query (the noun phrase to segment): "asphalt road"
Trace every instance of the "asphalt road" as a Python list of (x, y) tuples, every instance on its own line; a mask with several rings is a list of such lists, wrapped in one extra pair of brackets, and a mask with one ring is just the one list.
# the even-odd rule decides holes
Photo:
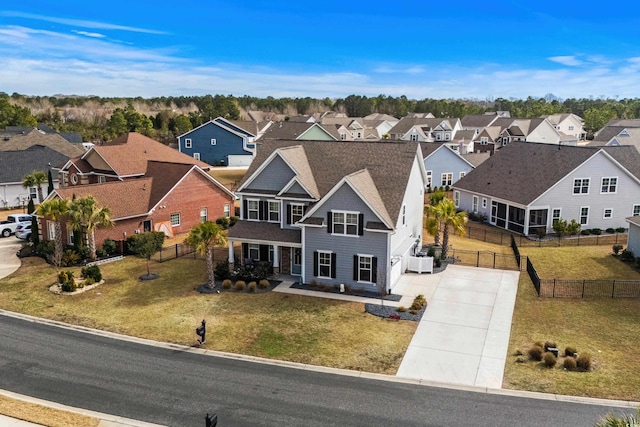
[(589, 426), (613, 408), (429, 387), (316, 372), (216, 357), (133, 343), (0, 315), (0, 388), (63, 404), (155, 423), (174, 426), (203, 426), (205, 413), (217, 412), (220, 426), (515, 426)]

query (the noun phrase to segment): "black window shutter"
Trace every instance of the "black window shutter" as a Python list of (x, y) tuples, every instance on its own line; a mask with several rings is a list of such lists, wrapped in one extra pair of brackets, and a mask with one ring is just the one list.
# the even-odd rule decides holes
[(248, 248), (248, 244), (246, 243), (242, 243), (242, 257), (246, 259), (247, 258), (249, 258)]
[(359, 214), (358, 217), (358, 235), (363, 235), (364, 229), (364, 216), (363, 214)]
[(313, 276), (317, 277), (318, 275), (318, 253), (319, 252), (315, 251), (313, 253)]
[(289, 203), (289, 205), (287, 205), (287, 215), (286, 222), (287, 224), (291, 224), (292, 222), (292, 207)]
[(264, 212), (265, 206), (265, 202), (263, 201), (259, 201), (259, 213), (258, 211), (259, 220), (264, 220), (265, 218)]
[(306, 206), (303, 206), (302, 213), (303, 211), (303, 215), (306, 214), (308, 206), (304, 205)]
[(336, 278), (336, 261), (337, 257), (336, 253), (332, 253), (331, 256), (331, 278)]
[(358, 269), (359, 267), (359, 259), (358, 255), (354, 255), (353, 260), (353, 280), (356, 281), (359, 279)]
[(243, 199), (243, 219), (248, 219), (248, 204), (246, 199)]
[(370, 280), (374, 283), (377, 283), (377, 257), (372, 257), (372, 264), (371, 262), (372, 268), (372, 272), (371, 277), (373, 278)]
[(327, 213), (327, 231), (328, 233), (332, 233), (332, 212), (330, 211), (328, 212)]
[(260, 245), (259, 248), (259, 257), (260, 261), (268, 261), (269, 259), (269, 245)]

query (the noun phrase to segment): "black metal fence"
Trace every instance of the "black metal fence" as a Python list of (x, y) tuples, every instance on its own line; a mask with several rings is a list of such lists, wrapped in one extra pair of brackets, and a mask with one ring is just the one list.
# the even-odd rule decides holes
[(163, 247), (150, 259), (159, 262), (163, 262), (185, 256), (193, 254), (194, 260), (197, 256), (195, 250), (191, 246), (184, 244), (177, 244), (169, 246)]
[(520, 260), (517, 256), (509, 254), (503, 254), (487, 251), (475, 251), (450, 249), (448, 255), (452, 257), (455, 260), (455, 264), (470, 266), (508, 270), (520, 270)]
[(512, 239), (515, 239), (519, 247), (548, 247), (571, 246), (615, 245), (614, 244), (626, 245), (627, 241), (627, 233), (606, 233), (599, 235), (585, 235), (567, 236), (562, 238), (546, 237), (541, 239), (510, 233), (505, 231), (495, 230), (486, 227), (482, 227), (471, 225), (466, 225), (466, 232), (464, 237), (504, 246), (511, 245)]
[[(640, 280), (612, 280), (602, 279), (598, 280), (576, 279), (541, 279), (531, 260), (527, 256), (526, 270), (529, 276), (539, 297), (564, 298), (577, 298), (596, 297), (619, 298), (640, 298)], [(514, 253), (519, 255), (519, 250), (515, 239), (512, 238), (512, 246)]]

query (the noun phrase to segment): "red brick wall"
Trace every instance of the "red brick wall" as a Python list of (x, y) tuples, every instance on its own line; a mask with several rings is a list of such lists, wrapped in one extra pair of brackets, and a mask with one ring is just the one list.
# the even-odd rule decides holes
[[(107, 237), (116, 240), (122, 240), (138, 231), (143, 232), (143, 224), (145, 220), (151, 220), (153, 224), (164, 221), (170, 221), (171, 213), (180, 213), (181, 224), (172, 228), (174, 235), (188, 233), (192, 227), (200, 223), (200, 208), (208, 208), (208, 220), (213, 221), (224, 215), (224, 205), (230, 203), (233, 215), (234, 198), (219, 188), (197, 172), (192, 172), (171, 191), (167, 197), (161, 201), (152, 214), (148, 216), (116, 221), (114, 226), (109, 228), (98, 228), (95, 232), (96, 244), (99, 248)], [(43, 238), (48, 240), (48, 233), (46, 229), (46, 221), (40, 219), (40, 228)], [(67, 241), (66, 232), (63, 231), (65, 243)]]

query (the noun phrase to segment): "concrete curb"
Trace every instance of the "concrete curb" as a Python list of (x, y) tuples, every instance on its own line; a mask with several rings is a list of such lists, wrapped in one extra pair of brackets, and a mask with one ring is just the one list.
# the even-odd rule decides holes
[[(35, 323), (39, 323), (130, 342), (156, 347), (230, 359), (271, 365), (330, 374), (401, 383), (481, 393), (527, 398), (593, 405), (626, 408), (633, 408), (640, 407), (640, 402), (633, 401), (615, 400), (524, 391), (450, 384), (389, 375), (314, 365), (264, 358), (253, 356), (204, 349), (177, 344), (162, 342), (119, 334), (80, 326), (72, 325), (61, 322), (8, 311), (0, 309), (0, 315), (16, 318)], [(144, 426), (153, 426), (153, 424), (130, 424)], [(100, 414), (96, 415), (89, 415), (100, 419)]]

